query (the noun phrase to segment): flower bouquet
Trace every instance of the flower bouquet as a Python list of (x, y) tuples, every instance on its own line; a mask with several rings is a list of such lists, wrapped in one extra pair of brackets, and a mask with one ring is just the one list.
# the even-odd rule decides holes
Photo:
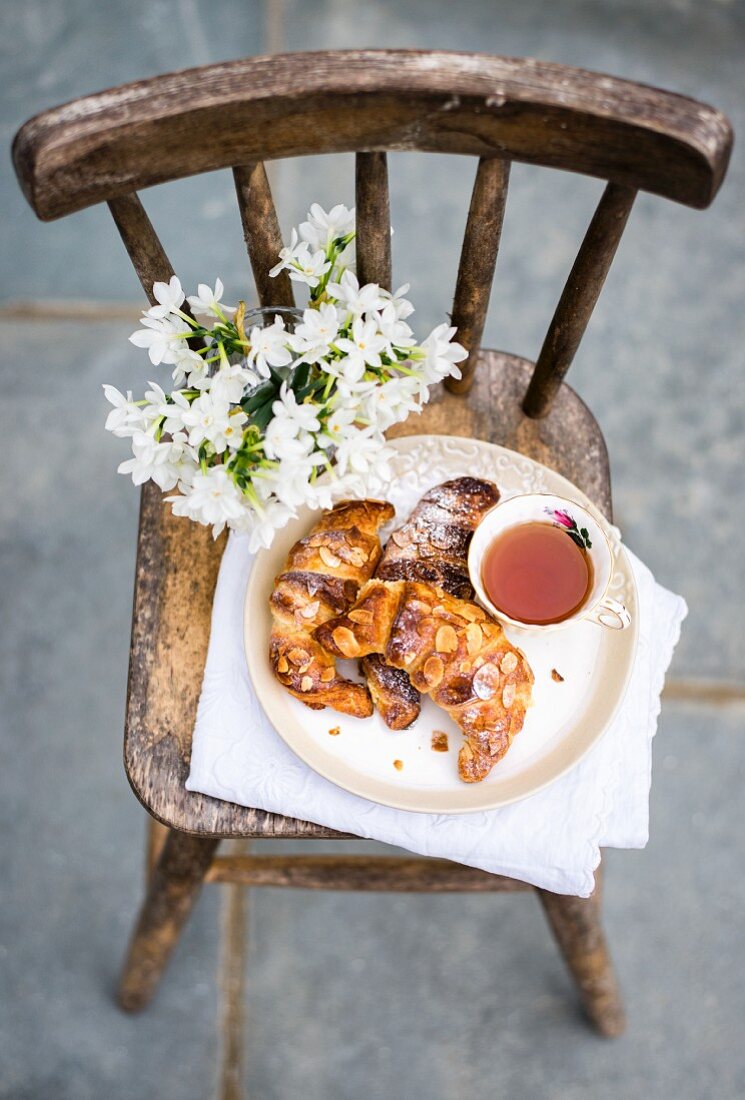
[(174, 513), (211, 526), (215, 537), (226, 527), (249, 535), (251, 551), (270, 544), (274, 534), (300, 507), (327, 508), (338, 498), (381, 492), (390, 476), (386, 429), (422, 409), (432, 385), (449, 375), (461, 376), (457, 364), (468, 354), (453, 338), (456, 329), (441, 323), (419, 344), (406, 320), (414, 311), (404, 286), (392, 293), (372, 283), (360, 287), (353, 270), (354, 212), (339, 204), (328, 212), (314, 204), (270, 274), (287, 270), (291, 279), (310, 288), (306, 309), (247, 310), (243, 300), (233, 309), (222, 302), (223, 286), (219, 278), (213, 288), (200, 283), (197, 294), (186, 298), (178, 278), (152, 286), (156, 304), (142, 314), (142, 327), (129, 338), (134, 345), (147, 349), (152, 364), (173, 366), (171, 392), (152, 382), (141, 401), (105, 385), (105, 395), (113, 406), (105, 425), (114, 435), (131, 439), (132, 455), (117, 468), (140, 485), (151, 478), (169, 497)]

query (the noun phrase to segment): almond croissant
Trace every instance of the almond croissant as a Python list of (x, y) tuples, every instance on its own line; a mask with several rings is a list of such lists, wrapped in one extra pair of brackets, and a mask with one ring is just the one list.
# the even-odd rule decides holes
[(382, 553), (378, 529), (394, 516), (394, 508), (385, 501), (363, 500), (342, 502), (323, 514), (306, 537), (295, 543), (288, 556), (283, 573), (277, 577), (270, 601), (273, 623), (270, 641), (270, 662), (276, 677), (292, 694), (314, 710), (328, 706), (356, 717), (369, 717), (372, 713), (372, 703), (367, 687), (337, 675), (335, 658), (324, 650), (313, 636), (314, 629), (329, 619), (345, 612), (354, 602), (360, 586), (370, 578)]
[[(473, 591), (468, 572), (467, 554), (473, 532), (485, 514), (499, 501), (500, 494), (494, 482), (463, 476), (434, 486), (420, 500), (404, 524), (392, 532), (375, 573), (376, 579), (418, 581), (426, 582), (462, 599), (472, 599)], [(362, 667), (374, 704), (388, 727), (395, 730), (407, 728), (417, 719), (420, 709), (419, 694), (412, 685), (406, 671), (394, 668), (379, 654), (372, 654), (362, 659)]]
[(328, 652), (340, 657), (361, 657), (372, 652), (382, 654), (389, 665), (407, 671), (414, 689), (431, 695), (433, 701), (445, 710), (463, 731), (465, 742), (459, 753), (459, 775), (466, 783), (485, 779), (496, 762), (504, 756), (524, 722), (526, 709), (531, 703), (533, 675), (523, 654), (509, 643), (500, 625), (475, 604), (450, 595), (430, 585), (416, 582), (372, 580), (361, 589), (357, 603), (345, 614), (325, 621), (315, 632), (315, 637)]

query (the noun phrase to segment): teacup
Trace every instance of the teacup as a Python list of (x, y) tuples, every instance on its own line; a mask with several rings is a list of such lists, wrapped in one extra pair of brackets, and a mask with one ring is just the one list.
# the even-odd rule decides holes
[[(542, 631), (565, 627), (580, 620), (587, 620), (611, 629), (622, 629), (630, 625), (631, 618), (625, 606), (608, 595), (614, 560), (612, 548), (605, 530), (589, 511), (574, 501), (550, 494), (532, 493), (513, 496), (501, 501), (486, 514), (474, 533), (470, 546), (468, 560), (470, 579), (480, 604), (498, 620), (522, 631)], [(494, 604), (486, 592), (482, 575), (485, 556), (497, 537), (516, 526), (535, 522), (548, 523), (564, 528), (584, 549), (591, 564), (591, 580), (589, 590), (580, 606), (560, 621), (547, 623), (528, 623), (512, 618)]]

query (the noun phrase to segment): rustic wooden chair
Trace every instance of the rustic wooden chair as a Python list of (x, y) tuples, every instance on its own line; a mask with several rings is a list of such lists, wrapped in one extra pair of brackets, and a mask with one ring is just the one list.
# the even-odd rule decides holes
[[(137, 194), (149, 186), (211, 170), (232, 167), (246, 242), (261, 305), (292, 305), (290, 279), (266, 277), (282, 241), (263, 162), (308, 154), (355, 151), (359, 279), (391, 286), (387, 150), (413, 150), (474, 155), (478, 162), (451, 315), (470, 354), (460, 381), (448, 383), (418, 419), (398, 432), (440, 432), (485, 438), (522, 452), (560, 471), (584, 490), (610, 519), (611, 499), (606, 445), (592, 414), (563, 380), (592, 312), (639, 188), (699, 209), (711, 203), (725, 174), (732, 138), (729, 123), (717, 110), (678, 95), (605, 76), (536, 61), (439, 52), (373, 50), (264, 57), (208, 66), (123, 86), (42, 113), (23, 125), (14, 142), (14, 163), (25, 195), (40, 219), (51, 220), (106, 200), (148, 298), (155, 280), (167, 280), (174, 272)], [(150, 1000), (203, 881), (326, 889), (459, 891), (524, 890), (528, 885), (442, 860), (357, 856), (215, 856), (221, 838), (340, 838), (328, 828), (186, 792), (185, 785), (202, 668), (208, 643), (212, 595), (225, 540), (213, 541), (208, 530), (173, 516), (152, 483), (142, 490), (125, 739), (125, 767), (134, 792), (152, 816), (149, 885), (123, 971), (119, 998), (124, 1009), (139, 1010)], [(608, 181), (569, 275), (536, 364), (521, 357), (480, 347), (499, 243), (511, 160), (579, 172)], [(617, 1035), (623, 1028), (623, 1009), (602, 932), (599, 893), (586, 900), (536, 890), (591, 1021), (605, 1035)]]

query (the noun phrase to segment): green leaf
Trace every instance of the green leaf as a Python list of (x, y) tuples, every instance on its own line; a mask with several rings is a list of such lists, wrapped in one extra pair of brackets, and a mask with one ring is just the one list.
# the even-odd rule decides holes
[(273, 415), (272, 402), (267, 402), (252, 415), (252, 423), (258, 427), (262, 432), (265, 431)]
[(585, 544), (580, 535), (573, 530), (567, 529), (567, 533), (570, 537), (580, 549), (585, 549)]
[(279, 387), (270, 379), (260, 385), (246, 398), (241, 402), (241, 406), (248, 415), (263, 405), (276, 399)]
[(307, 385), (310, 374), (310, 364), (306, 363), (301, 363), (296, 368), (293, 373), (290, 383), (291, 388), (295, 394), (297, 396), (303, 388)]

